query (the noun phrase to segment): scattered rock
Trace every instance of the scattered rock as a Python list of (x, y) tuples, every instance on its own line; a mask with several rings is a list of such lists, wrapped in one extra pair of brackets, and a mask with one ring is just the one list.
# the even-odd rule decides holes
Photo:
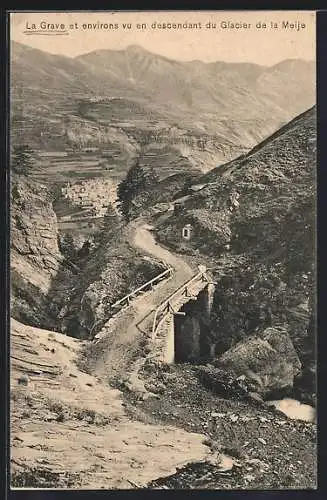
[(212, 414), (211, 412), (211, 417), (217, 418), (216, 417), (220, 418), (226, 416), (226, 413), (219, 413), (213, 412)]
[(227, 370), (226, 370), (211, 366), (197, 366), (196, 370), (199, 380), (207, 387), (214, 391), (216, 394), (227, 397), (239, 398), (243, 398), (247, 394), (247, 390), (244, 385), (244, 382), (237, 379), (233, 373)]
[(251, 482), (255, 480), (255, 476), (250, 474), (247, 474), (244, 476), (243, 477), (246, 482)]
[(253, 402), (261, 404), (264, 404), (264, 401), (262, 397), (257, 393), (253, 392), (249, 392), (247, 395), (247, 399)]
[(234, 422), (238, 421), (239, 417), (236, 415), (232, 415), (234, 414), (230, 415), (230, 419), (233, 423)]
[(235, 460), (231, 457), (227, 455), (220, 453), (214, 453), (210, 455), (209, 455), (205, 461), (208, 463), (217, 467), (220, 472), (224, 472), (229, 471), (233, 469)]

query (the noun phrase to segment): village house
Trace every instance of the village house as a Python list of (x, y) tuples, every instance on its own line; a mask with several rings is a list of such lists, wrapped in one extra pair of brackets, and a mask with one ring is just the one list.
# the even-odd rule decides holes
[(77, 182), (72, 185), (68, 182), (61, 190), (62, 196), (84, 209), (94, 209), (94, 215), (99, 217), (105, 214), (110, 203), (115, 203), (116, 199), (116, 189), (114, 184), (111, 179), (93, 179), (87, 181)]

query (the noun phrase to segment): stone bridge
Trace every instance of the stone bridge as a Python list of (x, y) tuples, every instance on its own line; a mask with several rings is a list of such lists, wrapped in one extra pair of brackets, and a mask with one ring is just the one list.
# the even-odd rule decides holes
[[(147, 313), (142, 315), (134, 325), (148, 339), (150, 351), (150, 357), (165, 363), (171, 363), (177, 361), (185, 361), (198, 358), (203, 350), (203, 340), (207, 333), (215, 285), (208, 275), (208, 270), (203, 266), (199, 266), (199, 272), (171, 293), (161, 302), (152, 307)], [(111, 306), (118, 311), (111, 319), (112, 326), (115, 330), (120, 325), (124, 324), (124, 317), (126, 314), (126, 322), (123, 328), (128, 328), (130, 319), (127, 319), (139, 299), (146, 300), (149, 304), (156, 288), (162, 282), (173, 278), (173, 268), (168, 268), (167, 270), (124, 297)], [(95, 336), (96, 341), (101, 338), (101, 333)]]
[(171, 363), (177, 361), (185, 361), (194, 359), (200, 356), (206, 341), (205, 337), (208, 329), (214, 293), (215, 284), (209, 277), (205, 266), (199, 266), (200, 272), (194, 276), (167, 298), (156, 308), (153, 319), (151, 335), (151, 339), (153, 343), (153, 351), (158, 359), (165, 363)]

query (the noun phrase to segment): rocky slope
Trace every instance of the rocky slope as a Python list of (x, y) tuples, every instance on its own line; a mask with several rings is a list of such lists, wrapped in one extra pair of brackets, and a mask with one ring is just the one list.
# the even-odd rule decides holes
[(295, 377), (301, 373), (302, 366), (291, 340), (286, 330), (279, 327), (269, 327), (255, 336), (251, 336), (243, 341), (238, 343), (225, 352), (219, 358), (216, 364), (221, 368), (225, 368), (235, 374), (236, 377), (241, 377), (249, 392), (255, 393), (265, 398), (270, 398), (277, 395), (277, 397), (290, 391), (293, 387)]
[[(289, 333), (304, 367), (305, 386), (312, 395), (315, 391), (313, 362), (315, 357), (315, 265), (315, 190), (316, 134), (315, 109), (311, 109), (298, 117), (244, 156), (219, 169), (213, 171), (202, 178), (202, 189), (187, 198), (177, 213), (157, 221), (156, 230), (159, 240), (191, 255), (202, 254), (217, 268), (217, 285), (213, 308), (213, 315), (211, 328), (218, 356), (236, 342), (268, 326), (284, 326)], [(191, 238), (189, 242), (181, 238), (182, 229), (188, 222), (192, 228)]]
[(37, 327), (47, 321), (48, 307), (47, 296), (53, 280), (61, 266), (63, 258), (59, 250), (57, 239), (58, 233), (56, 216), (52, 208), (50, 194), (44, 186), (30, 181), (23, 177), (13, 176), (11, 186), (11, 311), (14, 317)]
[(136, 489), (140, 488), (161, 489), (181, 488), (202, 489), (312, 489), (316, 487), (316, 465), (315, 424), (287, 419), (284, 415), (264, 406), (251, 405), (233, 398), (225, 398), (203, 388), (192, 366), (186, 365), (160, 367), (148, 365), (144, 376), (148, 390), (153, 390), (153, 397), (139, 401), (131, 391), (125, 394), (108, 386), (104, 380), (81, 371), (76, 364), (83, 346), (82, 342), (60, 334), (27, 326), (13, 320), (11, 324), (11, 384), (10, 389), (11, 407), (11, 486), (32, 488), (105, 489)]
[(204, 386), (197, 374), (199, 370), (197, 366), (186, 364), (159, 366), (149, 363), (143, 373), (146, 387), (157, 395), (157, 399), (138, 400), (133, 393), (125, 392), (126, 407), (132, 417), (145, 421), (153, 417), (168, 425), (173, 424), (185, 429), (204, 433), (211, 448), (219, 451), (232, 458), (232, 462), (225, 464), (224, 472), (207, 464), (193, 463), (181, 468), (174, 474), (168, 477), (163, 476), (147, 486), (151, 488), (180, 489), (205, 489), (236, 490), (240, 489), (261, 490), (306, 489), (316, 488), (316, 423), (289, 419), (262, 402), (252, 401), (245, 401), (239, 398), (235, 390), (223, 394)]
[(272, 67), (259, 66), (254, 64), (203, 63), (199, 61), (185, 62), (173, 61), (133, 46), (121, 51), (98, 51), (74, 58), (53, 55), (13, 42), (11, 54), (12, 98), (12, 141), (19, 141), (22, 132), (33, 148), (50, 151), (62, 151), (68, 148), (79, 149), (85, 147), (97, 148), (99, 160), (108, 162), (113, 171), (125, 172), (135, 157), (141, 155), (146, 164), (153, 164), (163, 176), (186, 170), (208, 170), (244, 153), (294, 116), (315, 102), (315, 63), (298, 60), (285, 61)]
[(219, 454), (213, 453), (204, 442), (205, 435), (185, 431), (175, 426), (158, 425), (155, 420), (144, 423), (130, 419), (122, 403), (121, 392), (107, 385), (104, 381), (79, 370), (76, 364), (82, 346), (81, 342), (61, 334), (24, 325), (14, 319), (11, 323), (12, 352), (11, 365), (11, 487), (94, 489), (132, 489), (141, 487), (160, 476), (174, 473), (177, 468), (194, 461), (219, 461)]

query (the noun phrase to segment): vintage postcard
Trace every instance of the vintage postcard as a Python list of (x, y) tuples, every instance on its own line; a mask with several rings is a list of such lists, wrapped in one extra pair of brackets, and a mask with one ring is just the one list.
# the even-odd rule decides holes
[(14, 12), (7, 14), (10, 31), (10, 200), (11, 219), (10, 366), (10, 484), (12, 489), (124, 490), (129, 489), (277, 490), (317, 489), (316, 359), (316, 13), (311, 11), (194, 11)]

